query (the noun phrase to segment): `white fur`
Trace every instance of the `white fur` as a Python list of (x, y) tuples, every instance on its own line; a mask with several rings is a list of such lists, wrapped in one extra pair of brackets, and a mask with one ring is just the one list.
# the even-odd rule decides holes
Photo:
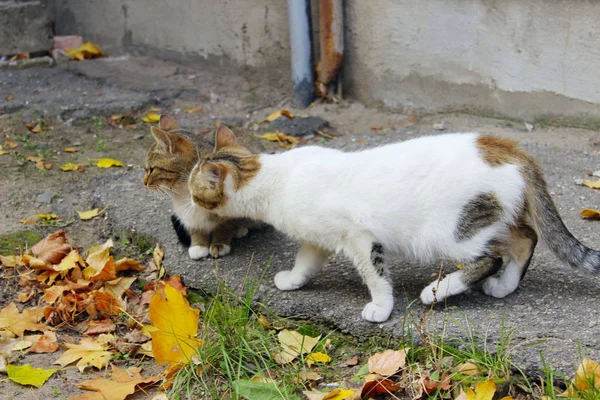
[[(387, 279), (376, 274), (369, 259), (372, 243), (381, 243), (386, 251), (399, 254), (414, 262), (431, 262), (438, 258), (449, 258), (461, 261), (480, 256), (491, 238), (507, 234), (507, 225), (515, 222), (516, 215), (523, 203), (525, 182), (516, 165), (490, 166), (482, 159), (475, 142), (479, 135), (474, 132), (426, 137), (355, 153), (350, 153), (318, 147), (305, 147), (274, 155), (260, 155), (260, 173), (246, 186), (236, 192), (231, 177), (225, 179), (226, 205), (216, 210), (218, 214), (230, 217), (248, 217), (269, 223), (295, 240), (327, 252), (342, 252), (351, 259), (370, 290), (373, 301), (363, 309), (363, 318), (372, 321), (382, 321), (388, 318), (393, 306), (391, 284)], [(493, 192), (503, 207), (504, 213), (502, 220), (478, 232), (468, 240), (457, 243), (455, 230), (463, 206), (478, 195)], [(276, 286), (284, 290), (296, 289), (305, 283), (316, 270), (315, 263), (302, 261), (308, 256), (299, 254), (294, 270), (280, 272), (275, 279)], [(456, 275), (439, 285), (437, 298), (464, 290), (455, 284)], [(423, 291), (422, 302), (429, 303), (434, 300)]]
[(172, 195), (172, 201), (174, 212), (184, 226), (188, 229), (192, 229), (206, 231), (213, 231), (217, 225), (213, 219), (211, 220), (209, 212), (202, 208), (193, 206), (187, 187), (185, 187), (186, 195), (180, 196)]
[(205, 257), (208, 256), (209, 252), (209, 248), (208, 247), (200, 246), (191, 246), (188, 250), (189, 255), (191, 259), (197, 260)]

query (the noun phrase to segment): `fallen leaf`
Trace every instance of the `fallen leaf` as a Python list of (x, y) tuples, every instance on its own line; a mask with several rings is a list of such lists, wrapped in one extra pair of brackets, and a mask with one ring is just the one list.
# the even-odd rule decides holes
[(596, 389), (600, 389), (600, 364), (590, 359), (583, 359), (576, 372), (574, 379), (565, 392), (559, 395), (561, 397), (578, 398), (583, 397), (579, 395), (580, 392), (587, 393), (591, 395), (597, 391), (593, 391), (592, 386)]
[(89, 254), (85, 262), (89, 265), (83, 271), (84, 278), (90, 280), (112, 280), (116, 278), (116, 270), (112, 256), (110, 256), (110, 249), (114, 246), (111, 238), (105, 244), (95, 246), (89, 249)]
[(0, 256), (0, 262), (2, 266), (9, 267), (13, 267), (20, 266), (24, 265), (22, 261), (22, 257), (15, 255), (11, 256), (7, 256), (9, 257), (4, 256)]
[(315, 372), (313, 371), (304, 371), (300, 372), (298, 377), (302, 380), (315, 381), (315, 382), (323, 379), (323, 377)]
[(86, 42), (81, 46), (77, 48), (69, 49), (65, 50), (66, 54), (73, 60), (80, 60), (96, 58), (105, 56), (105, 54), (101, 49), (91, 42)]
[(68, 163), (63, 165), (60, 167), (61, 170), (66, 172), (69, 171), (78, 171), (80, 167), (80, 165), (78, 164), (72, 163)]
[(138, 278), (134, 277), (121, 277), (114, 280), (105, 283), (105, 289), (113, 293), (116, 298), (120, 299), (123, 295), (130, 287), (133, 282)]
[(107, 365), (111, 356), (111, 352), (107, 350), (107, 346), (104, 341), (105, 340), (100, 341), (85, 337), (81, 339), (80, 344), (63, 344), (68, 349), (52, 364), (57, 364), (63, 367), (77, 361), (77, 366), (81, 373), (84, 371), (86, 367), (91, 366), (100, 369)]
[(381, 126), (371, 126), (371, 130), (379, 131), (383, 130), (383, 127)]
[(466, 393), (466, 400), (492, 400), (496, 391), (496, 387), (494, 381), (490, 379), (484, 382), (477, 382), (475, 386), (474, 392), (470, 387)]
[[(442, 379), (443, 380), (439, 380), (429, 375), (426, 375), (421, 377), (420, 381), (423, 387), (426, 394), (430, 394), (435, 391), (439, 389), (446, 391), (450, 389), (451, 378), (445, 374)], [(435, 376), (439, 376), (439, 372), (435, 371), (432, 375)]]
[(155, 376), (145, 377), (141, 376), (141, 367), (130, 367), (125, 370), (112, 365), (112, 374), (110, 379), (102, 378), (97, 378), (84, 381), (78, 384), (78, 387), (84, 390), (96, 392), (92, 394), (85, 394), (70, 398), (70, 400), (124, 400), (128, 395), (132, 394), (136, 391), (136, 387), (140, 385), (157, 383), (160, 378)]
[(74, 268), (78, 266), (83, 266), (85, 265), (83, 260), (79, 254), (78, 250), (73, 250), (64, 258), (63, 258), (59, 264), (53, 266), (53, 270), (61, 272), (67, 271)]
[(162, 115), (152, 110), (150, 111), (148, 111), (145, 117), (142, 117), (142, 121), (146, 122), (147, 123), (155, 123), (159, 122), (161, 116)]
[(198, 106), (200, 107), (186, 108), (183, 110), (187, 113), (194, 113), (202, 111), (203, 107)]
[(588, 208), (584, 209), (583, 209), (580, 214), (581, 217), (587, 219), (600, 219), (600, 211), (592, 209), (586, 209)]
[[(299, 143), (298, 139), (291, 136), (286, 135), (282, 132), (276, 131), (277, 132), (266, 133), (262, 135), (255, 135), (256, 137), (268, 140), (274, 142), (278, 142), (280, 146), (287, 149), (291, 149), (295, 144)], [(285, 142), (289, 143), (293, 146), (286, 145)]]
[(369, 371), (371, 373), (376, 373), (386, 377), (395, 374), (397, 371), (405, 366), (408, 347), (399, 351), (387, 350), (382, 353), (378, 353), (370, 357), (368, 361)]
[(21, 314), (14, 303), (10, 303), (9, 305), (3, 308), (0, 312), (0, 330), (7, 330), (18, 336), (22, 336), (25, 331), (45, 331), (49, 328), (44, 324), (39, 322), (42, 318), (44, 314), (44, 308), (25, 308)]
[(369, 398), (384, 394), (392, 393), (402, 389), (403, 388), (388, 379), (379, 379), (365, 383), (361, 391), (361, 398)]
[(113, 332), (116, 328), (116, 325), (109, 319), (106, 319), (98, 321), (93, 320), (87, 321), (88, 330), (85, 333), (88, 335), (94, 335)]
[(99, 290), (94, 291), (90, 294), (93, 296), (93, 303), (98, 311), (111, 315), (116, 315), (123, 311), (121, 300), (115, 296), (114, 292), (107, 291), (103, 288)]
[(34, 125), (32, 124), (26, 124), (27, 129), (32, 132), (36, 133), (40, 133), (43, 131), (42, 124), (40, 123), (38, 123)]
[(16, 142), (12, 141), (5, 141), (3, 147), (3, 148), (8, 149), (12, 149), (17, 147), (19, 145)]
[(79, 280), (76, 282), (68, 281), (61, 285), (55, 285), (48, 288), (44, 289), (44, 296), (40, 299), (42, 300), (50, 305), (54, 304), (58, 299), (61, 296), (68, 291), (76, 291), (84, 289), (88, 289), (90, 282), (85, 280)]
[(106, 210), (108, 209), (109, 205), (108, 205), (102, 209), (98, 208), (86, 211), (78, 211), (77, 209), (78, 216), (79, 214), (80, 220), (84, 221), (92, 219), (100, 215)]
[(269, 122), (271, 122), (278, 118), (282, 116), (284, 116), (290, 119), (294, 119), (294, 115), (289, 112), (289, 111), (285, 109), (281, 109), (270, 114), (265, 120)]
[(157, 279), (162, 279), (166, 273), (166, 271), (163, 265), (164, 251), (165, 250), (161, 248), (158, 243), (157, 243), (154, 249), (153, 250), (153, 260), (154, 264), (158, 270), (158, 274)]
[(195, 338), (198, 328), (199, 310), (191, 308), (181, 292), (169, 285), (165, 285), (164, 294), (157, 293), (152, 297), (149, 307), (149, 317), (155, 329), (150, 332), (152, 337), (152, 348), (154, 356), (159, 364), (167, 362), (171, 364), (187, 363), (201, 345), (202, 341)]
[(71, 248), (64, 230), (59, 230), (43, 239), (31, 248), (31, 252), (37, 257), (48, 263), (57, 264), (70, 252)]
[(56, 351), (59, 347), (57, 340), (56, 333), (52, 331), (46, 331), (32, 346), (29, 350), (29, 352), (38, 353), (51, 353)]
[(310, 353), (306, 358), (306, 363), (310, 366), (315, 363), (328, 363), (331, 361), (331, 357), (324, 353), (320, 352)]
[(31, 299), (32, 297), (36, 292), (35, 288), (31, 287), (26, 287), (18, 294), (17, 301), (22, 302), (20, 303), (25, 303)]
[(127, 271), (132, 270), (132, 271), (141, 272), (145, 270), (145, 267), (140, 264), (137, 260), (125, 257), (115, 262), (115, 267), (117, 272), (123, 271)]
[(327, 394), (323, 398), (323, 400), (344, 400), (353, 395), (355, 392), (354, 390), (350, 390), (338, 388)]
[(7, 98), (8, 101), (12, 100), (14, 97), (13, 95), (8, 95)]
[(108, 158), (101, 158), (96, 162), (97, 167), (101, 168), (120, 167), (124, 167), (123, 163), (117, 160)]
[(273, 355), (274, 361), (280, 364), (284, 364), (289, 363), (301, 354), (309, 353), (320, 340), (320, 335), (315, 338), (303, 335), (296, 331), (284, 330), (278, 333), (278, 338), (282, 346), (282, 351)]
[(274, 382), (264, 382), (248, 380), (236, 380), (233, 385), (235, 393), (243, 398), (255, 400), (272, 400), (281, 398), (281, 391)]
[(344, 367), (355, 366), (358, 364), (359, 359), (357, 355), (356, 355), (350, 359), (343, 362), (340, 366)]
[(478, 367), (474, 364), (470, 362), (465, 362), (458, 365), (457, 369), (461, 374), (471, 376), (475, 376), (481, 373)]
[(28, 156), (26, 159), (26, 161), (34, 162), (37, 163), (41, 161), (43, 162), (44, 158), (43, 157), (35, 156)]
[(10, 364), (5, 367), (8, 374), (8, 378), (13, 381), (22, 385), (29, 385), (37, 387), (41, 387), (54, 373), (57, 369), (49, 369), (35, 368), (28, 364), (21, 366), (15, 366)]
[(74, 153), (78, 152), (78, 149), (73, 147), (68, 147), (63, 150), (63, 151), (67, 153)]
[(407, 121), (410, 123), (411, 123), (415, 122), (415, 118), (416, 119), (414, 115), (412, 115), (408, 117)]
[(600, 180), (592, 181), (583, 179), (583, 185), (593, 189), (600, 189)]

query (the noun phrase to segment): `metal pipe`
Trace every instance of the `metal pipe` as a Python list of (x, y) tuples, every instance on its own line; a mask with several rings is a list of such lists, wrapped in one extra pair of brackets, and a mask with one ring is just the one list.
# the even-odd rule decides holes
[(309, 106), (313, 100), (314, 96), (314, 81), (311, 42), (310, 21), (310, 0), (287, 0), (290, 35), (291, 55), (291, 67), (293, 87), (292, 98), (292, 102), (294, 106), (303, 108)]
[(320, 0), (320, 60), (317, 69), (317, 92), (320, 97), (327, 97), (327, 87), (331, 82), (336, 80), (342, 66), (344, 55), (343, 5), (343, 0)]

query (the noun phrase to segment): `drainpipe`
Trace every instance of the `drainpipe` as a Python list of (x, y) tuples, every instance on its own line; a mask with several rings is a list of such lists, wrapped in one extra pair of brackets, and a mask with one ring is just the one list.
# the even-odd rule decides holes
[(287, 0), (290, 35), (291, 55), (291, 66), (293, 87), (292, 98), (292, 102), (294, 106), (304, 108), (310, 105), (314, 96), (314, 83), (311, 42), (310, 21), (310, 0)]
[[(343, 0), (320, 0), (320, 61), (317, 67), (317, 95), (323, 98), (327, 96), (328, 85), (337, 79), (343, 62), (344, 54), (343, 8)], [(341, 85), (338, 81), (338, 88), (341, 92)]]

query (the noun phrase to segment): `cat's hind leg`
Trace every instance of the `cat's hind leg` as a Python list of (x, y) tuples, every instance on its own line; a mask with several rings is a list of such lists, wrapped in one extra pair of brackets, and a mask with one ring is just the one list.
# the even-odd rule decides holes
[(526, 272), (531, 261), (537, 242), (537, 235), (533, 229), (526, 225), (510, 228), (510, 234), (506, 251), (507, 255), (507, 260), (506, 267), (499, 276), (490, 276), (483, 282), (482, 289), (485, 294), (498, 298), (502, 298), (515, 291)]
[(350, 245), (344, 248), (344, 253), (350, 258), (365, 284), (367, 285), (371, 296), (371, 302), (366, 305), (362, 312), (362, 317), (366, 320), (372, 322), (382, 322), (387, 320), (392, 312), (394, 303), (393, 294), (393, 289), (389, 275), (389, 271), (385, 262), (382, 245), (378, 243), (374, 243), (369, 237), (363, 237), (356, 240)]
[(329, 256), (330, 252), (312, 244), (303, 244), (296, 256), (295, 264), (292, 270), (286, 270), (278, 272), (275, 276), (274, 281), (277, 288), (281, 290), (294, 290), (299, 288), (309, 281), (325, 262)]
[(451, 273), (441, 279), (437, 279), (422, 290), (420, 297), (422, 302), (427, 305), (435, 302), (439, 302), (450, 296), (461, 293), (472, 287), (483, 279), (487, 278), (496, 273), (502, 266), (502, 258), (494, 256), (485, 256), (472, 263), (463, 264), (462, 269)]

